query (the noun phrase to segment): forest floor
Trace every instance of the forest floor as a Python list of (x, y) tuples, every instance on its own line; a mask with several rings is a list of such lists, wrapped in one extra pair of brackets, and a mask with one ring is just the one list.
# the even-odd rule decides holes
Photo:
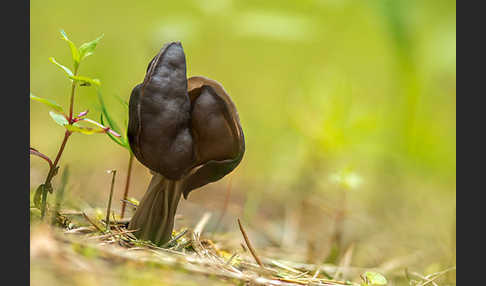
[[(172, 239), (163, 248), (146, 241), (140, 241), (126, 228), (127, 220), (111, 222), (107, 228), (104, 220), (89, 216), (82, 212), (71, 212), (67, 211), (58, 216), (56, 226), (46, 223), (31, 221), (30, 255), (31, 277), (31, 285), (217, 285), (385, 285), (387, 280), (378, 273), (383, 273), (384, 269), (367, 269), (350, 266), (352, 252), (347, 254), (339, 265), (324, 264), (318, 265), (293, 262), (285, 259), (285, 251), (258, 249), (254, 249), (250, 238), (239, 221), (241, 236), (237, 238), (214, 234), (204, 235), (204, 229), (211, 216), (207, 212), (193, 228), (185, 228), (174, 231)], [(453, 269), (448, 269), (420, 279), (401, 278), (386, 285), (428, 285), (436, 286), (442, 275)], [(386, 274), (389, 280), (395, 275), (391, 272)]]

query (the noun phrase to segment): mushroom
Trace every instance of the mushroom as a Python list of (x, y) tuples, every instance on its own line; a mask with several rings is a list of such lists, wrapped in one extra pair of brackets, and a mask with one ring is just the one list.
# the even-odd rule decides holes
[(175, 214), (181, 195), (186, 199), (191, 191), (222, 178), (236, 168), (242, 159), (245, 149), (244, 137), (235, 105), (220, 83), (200, 75), (186, 79), (186, 62), (182, 46), (178, 41), (165, 44), (149, 64), (143, 83), (137, 85), (132, 91), (129, 104), (129, 121), (127, 133), (131, 149), (138, 161), (150, 169), (153, 176), (147, 190), (129, 224), (128, 228), (140, 239), (149, 240), (158, 245), (164, 245), (171, 237)]

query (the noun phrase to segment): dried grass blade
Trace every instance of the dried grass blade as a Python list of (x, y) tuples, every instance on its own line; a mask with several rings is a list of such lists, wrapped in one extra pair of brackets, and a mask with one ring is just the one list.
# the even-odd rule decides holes
[(255, 260), (258, 264), (263, 270), (267, 270), (266, 269), (260, 259), (256, 253), (256, 252), (252, 246), (246, 233), (241, 223), (239, 218), (237, 218), (237, 220), (239, 227), (244, 239), (248, 249), (250, 250), (250, 252)]

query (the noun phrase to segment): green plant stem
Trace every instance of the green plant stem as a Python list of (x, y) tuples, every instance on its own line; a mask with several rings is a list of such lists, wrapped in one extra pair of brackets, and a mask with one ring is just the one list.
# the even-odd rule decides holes
[[(41, 212), (41, 219), (43, 220), (45, 214), (47, 197), (47, 193), (50, 188), (46, 187), (51, 185), (51, 181), (54, 176), (57, 169), (57, 165), (59, 161), (65, 147), (67, 141), (71, 134), (72, 133), (66, 130), (64, 138), (55, 160), (49, 171), (44, 184), (46, 186), (42, 195)], [(76, 83), (73, 79), (72, 84), (70, 101), (69, 112), (69, 121), (70, 126), (73, 122), (73, 112), (74, 98)], [(74, 76), (76, 76), (78, 71), (79, 65), (75, 67), (74, 72)]]
[(130, 150), (130, 155), (129, 160), (127, 174), (126, 178), (124, 194), (123, 195), (122, 206), (121, 211), (120, 218), (123, 218), (124, 216), (126, 206), (126, 202), (128, 194), (130, 180), (132, 167), (133, 159), (133, 154)]
[(41, 219), (43, 219), (45, 215), (47, 197), (47, 193), (49, 189), (50, 188), (46, 187), (51, 185), (51, 181), (54, 176), (57, 169), (57, 165), (63, 152), (68, 139), (72, 133), (66, 130), (65, 133), (64, 138), (61, 145), (54, 162), (50, 168), (44, 184), (46, 186), (43, 191), (42, 197), (41, 210)]
[[(72, 84), (71, 94), (70, 101), (69, 119), (69, 124), (71, 124), (73, 120), (73, 112), (74, 98), (76, 83), (73, 79)], [(75, 67), (74, 72), (74, 77), (75, 75), (76, 77), (79, 66), (79, 65)]]

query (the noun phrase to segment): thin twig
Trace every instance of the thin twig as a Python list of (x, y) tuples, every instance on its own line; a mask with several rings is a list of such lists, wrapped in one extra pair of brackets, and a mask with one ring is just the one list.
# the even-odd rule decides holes
[[(456, 269), (455, 265), (454, 267), (449, 268), (445, 270), (432, 274), (425, 277), (428, 281), (427, 281), (421, 285), (423, 286), (427, 285), (429, 283), (434, 283), (434, 281), (446, 273), (452, 270)], [(429, 278), (433, 276), (435, 276), (435, 277), (431, 279)]]
[(114, 187), (115, 180), (116, 174), (116, 170), (112, 169), (114, 170), (110, 170), (106, 172), (111, 173), (113, 174), (111, 184), (109, 199), (107, 209), (105, 223), (106, 221), (106, 230), (109, 231), (110, 229), (110, 212), (112, 199)]
[(354, 243), (350, 245), (344, 254), (339, 267), (335, 273), (333, 277), (333, 280), (337, 280), (341, 274), (343, 274), (344, 269), (348, 268), (351, 262), (353, 252), (354, 248)]
[(91, 239), (100, 239), (107, 238), (107, 237), (119, 235), (124, 234), (132, 233), (137, 231), (138, 229), (136, 230), (127, 230), (121, 231), (117, 233), (113, 232), (114, 233), (103, 234), (105, 235), (93, 236), (89, 238)]
[(316, 279), (318, 276), (320, 272), (322, 264), (319, 264), (319, 265), (316, 270), (312, 278), (312, 279)]
[(98, 230), (98, 231), (103, 232), (104, 232), (101, 228), (94, 223), (86, 214), (87, 213), (82, 212), (84, 218)]
[(267, 270), (266, 269), (261, 261), (257, 255), (256, 252), (252, 246), (246, 233), (245, 230), (244, 230), (239, 218), (237, 218), (237, 221), (241, 232), (243, 236), (248, 249), (250, 250), (250, 252), (255, 260), (258, 264), (263, 270)]
[(293, 277), (292, 278), (292, 279), (296, 279), (301, 277), (309, 273), (309, 271), (305, 271), (307, 272), (303, 272)]
[(232, 261), (237, 255), (236, 251), (228, 260), (224, 265), (225, 266), (226, 266), (230, 265)]
[[(410, 282), (411, 280), (409, 276), (409, 274), (411, 274), (417, 277), (422, 280), (422, 281), (416, 285), (422, 286), (422, 284), (421, 283), (425, 282), (423, 281), (429, 282), (430, 280), (424, 276), (416, 272), (409, 272), (408, 269), (405, 269), (405, 272), (407, 280)], [(432, 281), (431, 283), (435, 286), (439, 286), (436, 283)], [(415, 281), (414, 279), (413, 281)]]
[(64, 233), (69, 234), (87, 233), (92, 233), (93, 231), (91, 227), (79, 227), (77, 228), (71, 229), (64, 231)]
[(77, 216), (82, 215), (82, 212), (81, 211), (73, 210), (64, 210), (60, 211), (60, 214), (63, 215), (72, 215)]
[(166, 243), (160, 247), (165, 248), (171, 244), (175, 242), (182, 237), (188, 232), (188, 229), (185, 229), (179, 233), (174, 237)]
[(119, 200), (123, 203), (128, 204), (134, 207), (138, 207), (138, 205), (133, 203), (134, 202), (130, 202), (132, 201), (121, 199), (123, 200)]
[(273, 260), (270, 262), (275, 265), (290, 272), (292, 272), (296, 274), (300, 274), (299, 275), (303, 273), (302, 271), (299, 271), (293, 268), (283, 264), (283, 263), (278, 262), (278, 261)]

